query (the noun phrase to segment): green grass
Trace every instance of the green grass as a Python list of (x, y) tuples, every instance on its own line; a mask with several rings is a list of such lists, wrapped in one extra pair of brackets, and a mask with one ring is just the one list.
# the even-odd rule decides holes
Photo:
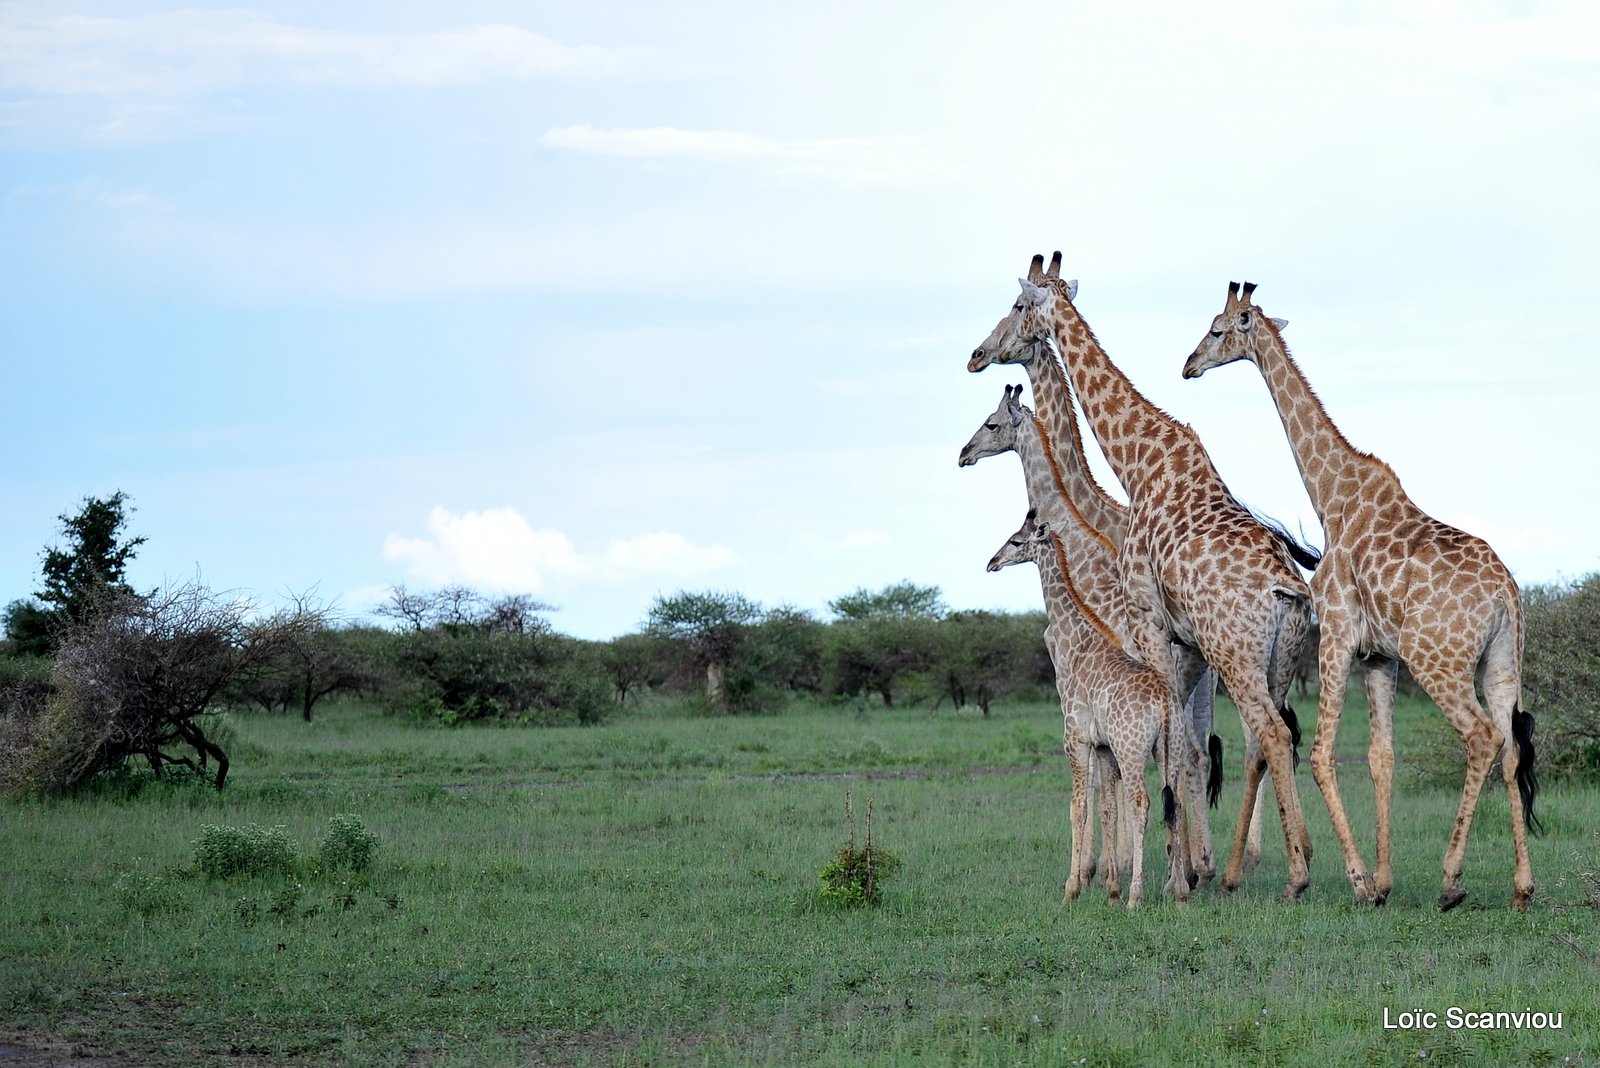
[[(1384, 910), (1355, 908), (1319, 795), (1304, 765), (1297, 778), (1316, 848), (1311, 891), (1295, 906), (1277, 901), (1287, 873), (1275, 822), (1262, 865), (1232, 898), (1204, 890), (1180, 910), (1159, 898), (1159, 873), (1140, 912), (1108, 906), (1100, 889), (1064, 908), (1069, 785), (1055, 708), (998, 705), (993, 715), (797, 706), (778, 716), (721, 720), (638, 713), (595, 728), (431, 730), (398, 725), (357, 707), (333, 707), (312, 724), (265, 717), (236, 721), (235, 768), (223, 796), (193, 786), (110, 787), (72, 799), (0, 807), (0, 1049), (132, 1063), (573, 1064), (1403, 1064), (1598, 1064), (1600, 788), (1550, 783), (1540, 800), (1548, 832), (1532, 846), (1540, 893), (1528, 914), (1510, 911), (1511, 852), (1504, 789), (1485, 791), (1467, 860), (1468, 904), (1447, 915), (1432, 907), (1457, 791), (1399, 782), (1396, 800), (1396, 888)], [(843, 797), (874, 798), (874, 836), (903, 862), (876, 908), (841, 910), (818, 900), (818, 874), (843, 841)], [(206, 825), (283, 827), (302, 859), (290, 874), (213, 879), (197, 874), (194, 843)], [(1385, 1031), (1382, 1012), (1451, 1007), (1564, 1012), (1562, 1031)], [(316, 852), (335, 815), (354, 814), (378, 840), (369, 870), (321, 870)], [(1217, 717), (1229, 748), (1228, 785), (1212, 826), (1224, 849), (1238, 805), (1239, 719), (1228, 706)], [(1340, 768), (1345, 801), (1371, 863), (1371, 788), (1362, 766)], [(1340, 736), (1341, 758), (1365, 758), (1365, 711), (1356, 688)], [(1396, 715), (1401, 750), (1434, 710), (1408, 701)], [(1150, 833), (1146, 875), (1164, 871), (1158, 833)], [(1315, 700), (1297, 701), (1309, 742)]]

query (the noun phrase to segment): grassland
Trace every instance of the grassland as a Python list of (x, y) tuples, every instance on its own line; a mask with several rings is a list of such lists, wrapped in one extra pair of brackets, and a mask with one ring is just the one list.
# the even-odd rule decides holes
[[(1397, 885), (1386, 909), (1354, 907), (1320, 798), (1304, 766), (1298, 777), (1316, 848), (1312, 888), (1299, 904), (1279, 903), (1285, 872), (1281, 838), (1269, 833), (1265, 861), (1233, 897), (1204, 890), (1181, 910), (1156, 897), (1131, 915), (1096, 892), (1065, 908), (1067, 775), (1054, 708), (1018, 703), (983, 719), (969, 713), (797, 706), (775, 716), (713, 720), (647, 709), (594, 728), (428, 730), (396, 724), (359, 707), (335, 708), (312, 724), (263, 717), (238, 720), (228, 791), (130, 782), (73, 798), (0, 807), (0, 1063), (191, 1064), (1039, 1064), (1599, 1064), (1600, 789), (1552, 783), (1540, 798), (1548, 832), (1534, 843), (1537, 905), (1525, 914), (1510, 911), (1511, 852), (1504, 790), (1486, 792), (1468, 855), (1469, 902), (1448, 915), (1432, 907), (1457, 790), (1402, 781), (1396, 800)], [(874, 798), (874, 835), (904, 861), (877, 908), (842, 911), (818, 900), (818, 872), (843, 839), (843, 798)], [(284, 826), (303, 857), (294, 873), (213, 880), (196, 872), (193, 842), (206, 824)], [(355, 813), (380, 840), (375, 864), (365, 873), (320, 869), (312, 857), (332, 815)], [(1450, 1008), (1562, 1012), (1562, 1030), (1448, 1030), (1443, 1014)], [(1212, 826), (1226, 840), (1238, 807), (1238, 716), (1223, 709), (1230, 779)], [(1362, 766), (1342, 768), (1347, 806), (1370, 855), (1371, 791)], [(1354, 695), (1339, 749), (1352, 762), (1365, 756), (1365, 716)], [(1419, 1008), (1441, 1014), (1438, 1030), (1386, 1030), (1383, 1018)], [(1407, 703), (1396, 720), (1403, 752), (1432, 707)], [(1161, 871), (1159, 836), (1151, 835), (1147, 867)]]

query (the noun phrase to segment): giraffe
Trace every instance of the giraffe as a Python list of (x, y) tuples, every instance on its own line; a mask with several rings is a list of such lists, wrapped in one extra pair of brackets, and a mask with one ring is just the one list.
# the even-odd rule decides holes
[(1113, 365), (1072, 303), (1075, 287), (1059, 278), (1060, 252), (1046, 273), (1042, 256), (1035, 256), (1013, 307), (971, 355), (968, 370), (980, 371), (992, 363), (1016, 362), (1053, 340), (1094, 436), (1129, 497), (1128, 530), (1118, 561), (1138, 625), (1137, 643), (1146, 662), (1166, 673), (1178, 694), (1193, 688), (1193, 664), (1175, 665), (1169, 649), (1173, 641), (1193, 650), (1217, 671), (1239, 709), (1247, 739), (1242, 807), (1222, 885), (1229, 892), (1242, 882), (1249, 825), (1264, 769), (1271, 775), (1288, 857), (1287, 900), (1296, 900), (1308, 885), (1312, 847), (1294, 780), (1292, 715), (1286, 703), (1287, 690), (1309, 622), (1310, 589), (1296, 568), (1286, 535), (1272, 531), (1231, 495), (1194, 431), (1155, 406)]
[[(1044, 633), (1054, 666), (1062, 706), (1064, 747), (1072, 768), (1073, 790), (1070, 813), (1071, 855), (1063, 902), (1077, 898), (1093, 877), (1087, 790), (1090, 762), (1096, 750), (1108, 748), (1127, 795), (1130, 865), (1127, 908), (1135, 908), (1143, 898), (1143, 840), (1151, 800), (1143, 779), (1146, 756), (1154, 752), (1163, 785), (1163, 820), (1166, 825), (1169, 872), (1167, 890), (1179, 905), (1186, 901), (1191, 885), (1187, 870), (1187, 852), (1176, 835), (1178, 769), (1171, 753), (1172, 736), (1183, 713), (1165, 675), (1123, 652), (1114, 631), (1096, 616), (1075, 586), (1061, 538), (1031, 510), (1021, 526), (991, 558), (989, 571), (1030, 560), (1039, 567), (1050, 620)], [(1109, 896), (1116, 901), (1116, 880), (1107, 878)], [(1114, 853), (1109, 859), (1114, 868), (1118, 863)]]
[[(1023, 387), (1007, 385), (997, 409), (986, 418), (960, 453), (960, 467), (1008, 451), (1015, 452), (1022, 463), (1030, 508), (1061, 538), (1076, 588), (1096, 616), (1110, 626), (1123, 650), (1137, 657), (1131, 613), (1117, 566), (1115, 549), (1105, 535), (1091, 527), (1083, 511), (1077, 507), (1049, 443), (1048, 431), (1020, 400)], [(1209, 718), (1195, 725), (1186, 714), (1175, 742), (1185, 787), (1184, 839), (1190, 852), (1190, 866), (1200, 883), (1208, 882), (1215, 874), (1210, 827), (1205, 813), (1207, 792), (1213, 805), (1221, 785), (1221, 759), (1211, 761), (1208, 774), (1206, 755), (1194, 731), (1209, 729)], [(1109, 790), (1102, 804), (1103, 826), (1107, 818), (1107, 801), (1117, 805)], [(1089, 482), (1086, 464), (1079, 461), (1077, 468)], [(1110, 777), (1099, 775), (1100, 782), (1111, 783)], [(1119, 852), (1119, 861), (1126, 865), (1128, 858)], [(1214, 748), (1221, 742), (1212, 735)], [(1259, 842), (1259, 818), (1255, 828)]]
[[(1321, 627), (1319, 708), (1311, 758), (1314, 777), (1324, 796), (1357, 902), (1383, 904), (1392, 888), (1390, 816), (1394, 764), (1392, 722), (1398, 665), (1403, 663), (1461, 736), (1467, 754), (1467, 771), (1456, 819), (1444, 856), (1440, 909), (1449, 910), (1464, 900), (1463, 859), (1476, 804), (1497, 752), (1509, 796), (1515, 855), (1512, 906), (1525, 910), (1534, 889), (1527, 840), (1530, 826), (1536, 834), (1533, 717), (1520, 707), (1523, 628), (1519, 586), (1485, 541), (1433, 519), (1411, 501), (1390, 465), (1352, 446), (1329, 416), (1282, 340), (1283, 320), (1267, 318), (1252, 301), (1255, 284), (1230, 283), (1226, 305), (1183, 368), (1186, 380), (1242, 358), (1255, 364), (1267, 384), (1307, 491), (1325, 531), (1324, 557), (1310, 584)], [(1334, 745), (1352, 659), (1362, 660), (1370, 706), (1369, 772), (1375, 788), (1377, 837), (1375, 873), (1369, 875), (1351, 831), (1337, 785)], [(1474, 676), (1481, 670), (1484, 701), (1478, 700)]]
[[(1074, 412), (1069, 381), (1046, 343), (1041, 341), (1023, 348), (1010, 362), (1021, 364), (1028, 374), (1037, 412), (1035, 419), (1045, 444), (1045, 454), (1053, 463), (1052, 475), (1057, 476), (1054, 494), (1046, 488), (1045, 497), (1063, 498), (1087, 528), (1097, 533), (1119, 552), (1127, 532), (1128, 508), (1109, 496), (1092, 476)], [(1194, 680), (1184, 697), (1186, 714), (1195, 736), (1209, 743), (1202, 755), (1210, 799), (1213, 807), (1221, 790), (1223, 750), (1221, 740), (1212, 729), (1217, 676), (1192, 648), (1174, 642), (1175, 679)], [(1263, 798), (1252, 811), (1243, 866), (1245, 873), (1255, 868), (1261, 855)], [(1201, 878), (1209, 880), (1213, 866), (1208, 862), (1195, 865)], [(1066, 282), (1069, 299), (1076, 299), (1077, 281)], [(1247, 759), (1252, 745), (1247, 724)], [(1292, 727), (1294, 743), (1298, 745), (1298, 727)], [(976, 448), (977, 434), (967, 447)], [(1063, 521), (1063, 529), (1073, 529)]]

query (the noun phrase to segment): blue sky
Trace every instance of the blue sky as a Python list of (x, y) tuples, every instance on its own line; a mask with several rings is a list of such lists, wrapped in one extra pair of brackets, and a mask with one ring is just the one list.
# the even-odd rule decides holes
[(85, 495), (127, 491), (144, 544), (130, 574), (140, 586), (193, 577), (267, 601), (308, 589), (359, 617), (388, 586), (457, 583), (544, 598), (563, 631), (600, 639), (637, 627), (656, 593), (719, 588), (822, 612), (833, 596), (906, 578), (940, 586), (953, 607), (1035, 608), (1035, 576), (983, 567), (1025, 509), (1019, 467), (1007, 457), (958, 471), (956, 453), (1017, 371), (964, 372), (965, 357), (1007, 308), (1030, 255), (1062, 248), (1084, 312), (1111, 356), (1152, 399), (1197, 428), (1236, 496), (1321, 539), (1260, 377), (1243, 365), (1185, 383), (1178, 372), (1234, 279), (1249, 279), (1346, 436), (1392, 464), (1419, 505), (1489, 540), (1525, 584), (1600, 570), (1593, 419), (1600, 403), (1593, 288), (1600, 277), (1600, 17), (1585, 3), (1117, 4), (1017, 4), (979, 14), (970, 4), (513, 3), (163, 6), (131, 2), (0, 3), (0, 352), (6, 370), (0, 493), (0, 603), (35, 589), (40, 552)]

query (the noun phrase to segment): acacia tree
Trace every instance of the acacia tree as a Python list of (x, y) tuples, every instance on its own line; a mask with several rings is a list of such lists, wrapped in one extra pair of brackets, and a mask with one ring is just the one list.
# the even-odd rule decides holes
[(146, 539), (142, 537), (126, 538), (123, 532), (132, 509), (127, 495), (119, 490), (107, 498), (86, 497), (78, 513), (60, 515), (65, 545), (46, 548), (42, 554), (42, 588), (35, 593), (36, 601), (15, 601), (4, 610), (6, 632), (18, 654), (49, 655), (55, 651), (58, 631), (66, 625), (81, 623), (92, 606), (99, 604), (104, 591), (132, 593), (124, 578), (127, 564)]
[(139, 596), (108, 587), (83, 605), (81, 618), (63, 626), (51, 678), (53, 692), (22, 714), (8, 717), (6, 747), (0, 754), (0, 780), (13, 792), (48, 792), (63, 789), (97, 773), (122, 766), (129, 758), (142, 757), (159, 776), (169, 764), (210, 775), (217, 790), (223, 788), (229, 768), (229, 757), (215, 738), (208, 736), (205, 718), (227, 684), (269, 663), (322, 621), (319, 615), (298, 610), (257, 619), (253, 604), (232, 596), (220, 596), (193, 582)]
[(760, 606), (739, 593), (708, 591), (704, 592), (681, 592), (671, 597), (658, 596), (649, 611), (645, 632), (654, 637), (681, 643), (705, 673), (707, 702), (714, 713), (727, 714), (735, 711), (727, 693), (726, 677), (729, 666), (746, 638), (748, 628), (762, 616)]
[(945, 612), (939, 588), (902, 581), (874, 592), (861, 588), (831, 601), (829, 607), (839, 618), (830, 629), (830, 670), (833, 691), (850, 695), (867, 691), (878, 694), (886, 708), (893, 706), (895, 689), (906, 677), (927, 671), (936, 664), (940, 634), (938, 624)]

